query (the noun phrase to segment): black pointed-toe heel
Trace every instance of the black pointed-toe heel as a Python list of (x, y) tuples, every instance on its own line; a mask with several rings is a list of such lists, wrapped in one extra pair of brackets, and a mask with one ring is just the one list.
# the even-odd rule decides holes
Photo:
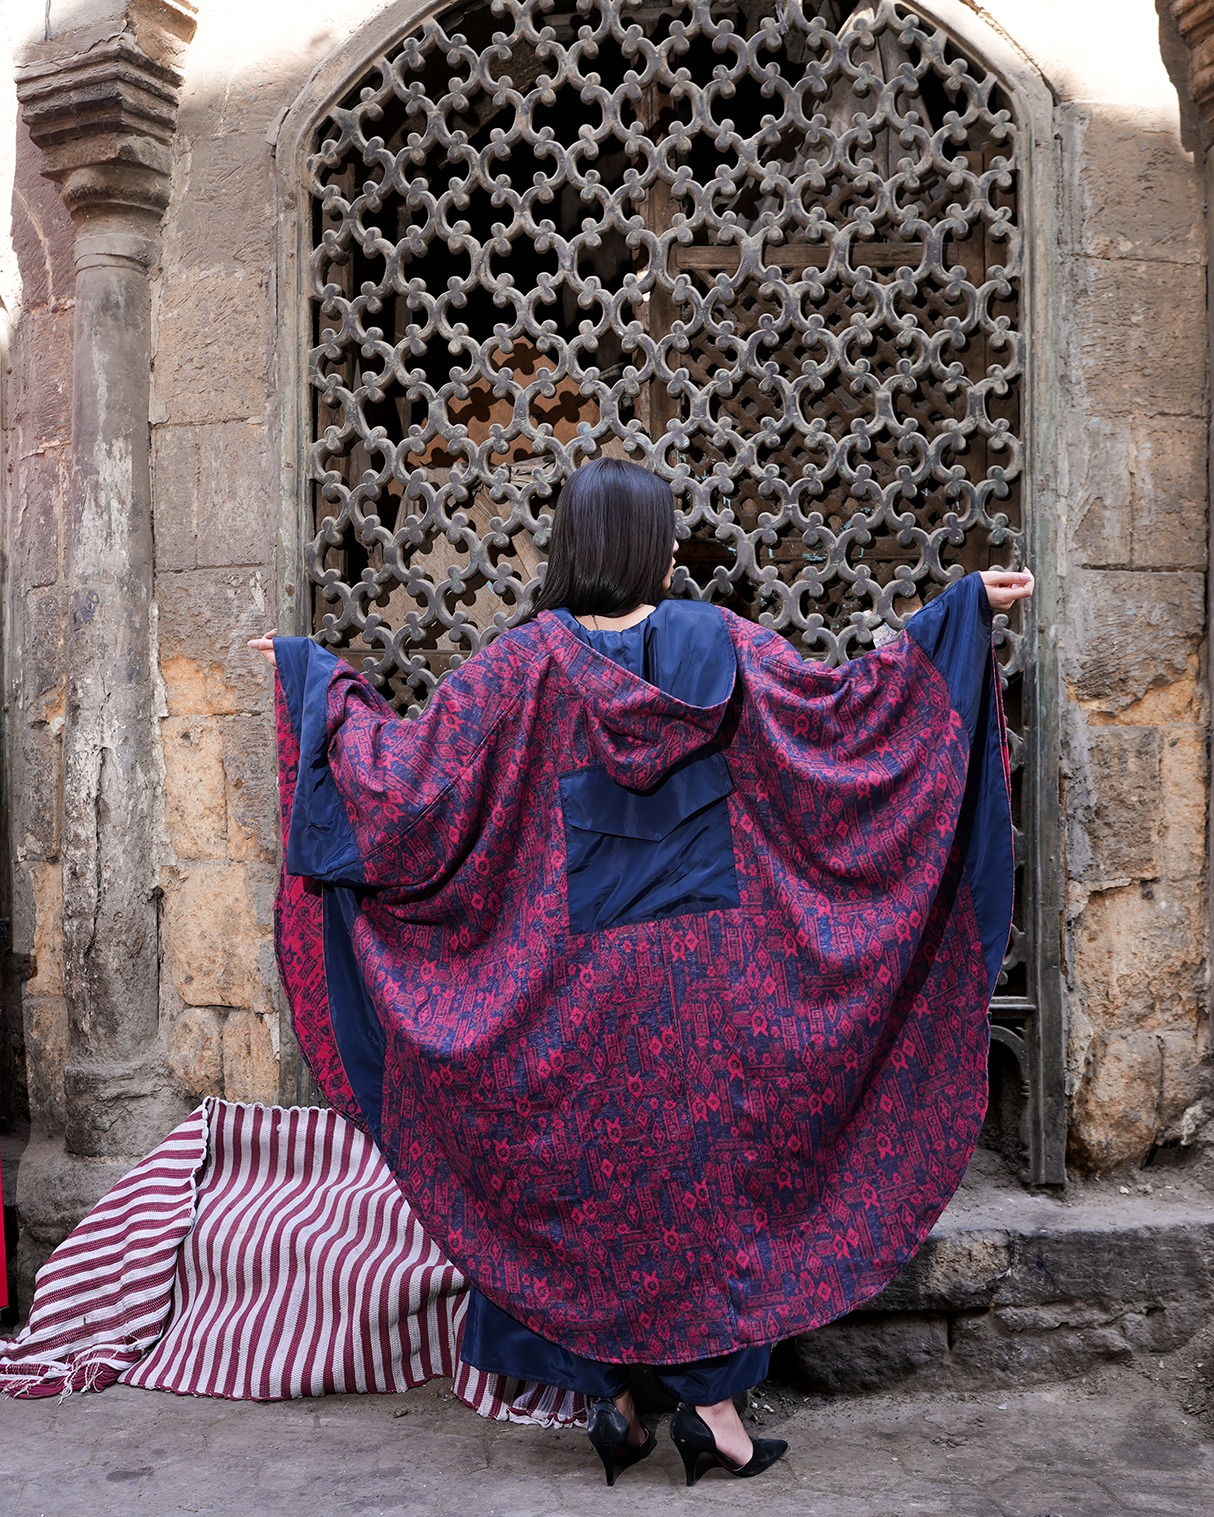
[(752, 1455), (745, 1464), (740, 1465), (718, 1449), (712, 1431), (691, 1405), (680, 1403), (671, 1421), (671, 1436), (684, 1462), (687, 1487), (696, 1485), (700, 1458), (706, 1454), (731, 1474), (743, 1478), (753, 1477), (770, 1467), (787, 1451), (787, 1441), (776, 1439), (752, 1439)]
[(653, 1427), (647, 1428), (646, 1442), (640, 1445), (630, 1445), (626, 1442), (629, 1426), (628, 1420), (609, 1397), (598, 1397), (593, 1400), (589, 1409), (587, 1431), (589, 1439), (602, 1459), (608, 1486), (613, 1485), (617, 1473), (645, 1459), (657, 1444)]

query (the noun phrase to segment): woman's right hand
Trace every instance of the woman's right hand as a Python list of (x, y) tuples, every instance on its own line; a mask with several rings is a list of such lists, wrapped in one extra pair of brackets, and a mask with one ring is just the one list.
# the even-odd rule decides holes
[(1018, 600), (1032, 596), (1036, 581), (1028, 568), (1020, 570), (994, 569), (980, 572), (991, 608), (993, 612), (1006, 612)]
[(270, 630), (261, 637), (248, 640), (248, 646), (263, 654), (270, 664), (276, 668), (276, 661), (273, 644), (277, 629)]

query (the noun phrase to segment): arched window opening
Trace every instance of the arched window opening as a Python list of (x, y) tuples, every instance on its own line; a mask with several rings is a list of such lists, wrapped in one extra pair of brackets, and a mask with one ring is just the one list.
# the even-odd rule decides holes
[[(675, 593), (716, 600), (785, 634), (806, 656), (834, 662), (859, 655), (965, 570), (1024, 561), (1021, 163), (1012, 100), (941, 28), (894, 0), (497, 0), (455, 7), (419, 24), (328, 112), (306, 166), (313, 328), (307, 375), (313, 423), (308, 458), (316, 534), (306, 551), (316, 635), (363, 667), (403, 712), (416, 712), (445, 672), (517, 618), (539, 580), (555, 494), (572, 466), (603, 451), (644, 461), (672, 483), (681, 515)], [(1028, 1073), (1032, 1170), (1040, 1170), (1044, 1086), (1034, 1065), (1031, 818), (1021, 816), (1026, 643), (1014, 617), (997, 630), (1012, 744), (1019, 867), (1018, 917), (995, 1003), (1001, 1041)]]

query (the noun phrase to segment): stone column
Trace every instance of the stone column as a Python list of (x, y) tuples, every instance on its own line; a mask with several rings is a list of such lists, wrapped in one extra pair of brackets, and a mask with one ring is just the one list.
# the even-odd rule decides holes
[(149, 272), (157, 258), (160, 220), (169, 198), (170, 154), (184, 54), (195, 29), (195, 6), (180, 0), (97, 0), (73, 10), (61, 35), (52, 22), (18, 55), (17, 86), (27, 128), (42, 155), (41, 172), (58, 183), (76, 228), (71, 497), (65, 535), (69, 620), (64, 748), (63, 886), (64, 978), (69, 1017), (66, 1153), (43, 1156), (34, 1212), (54, 1203), (68, 1223), (109, 1182), (115, 1164), (80, 1164), (79, 1160), (127, 1160), (159, 1141), (183, 1110), (158, 1047), (159, 970), (156, 814), (160, 766), (156, 712), (154, 591), (148, 407), (151, 359)]

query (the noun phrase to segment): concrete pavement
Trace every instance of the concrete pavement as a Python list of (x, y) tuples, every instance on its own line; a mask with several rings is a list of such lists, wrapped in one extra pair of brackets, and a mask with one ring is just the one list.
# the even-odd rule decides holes
[(0, 1513), (5, 1517), (102, 1517), (106, 1514), (237, 1514), (241, 1517), (405, 1517), (540, 1517), (735, 1511), (781, 1517), (1104, 1517), (1108, 1514), (1207, 1517), (1214, 1511), (1214, 1447), (1208, 1429), (1138, 1371), (1113, 1371), (1100, 1380), (1014, 1392), (926, 1394), (821, 1400), (772, 1382), (757, 1392), (755, 1432), (786, 1437), (792, 1446), (785, 1461), (755, 1481), (737, 1481), (716, 1470), (689, 1492), (664, 1419), (657, 1452), (608, 1488), (584, 1434), (489, 1423), (455, 1401), (443, 1381), (400, 1396), (337, 1397), (275, 1404), (232, 1403), (117, 1387), (59, 1402), (0, 1402)]

